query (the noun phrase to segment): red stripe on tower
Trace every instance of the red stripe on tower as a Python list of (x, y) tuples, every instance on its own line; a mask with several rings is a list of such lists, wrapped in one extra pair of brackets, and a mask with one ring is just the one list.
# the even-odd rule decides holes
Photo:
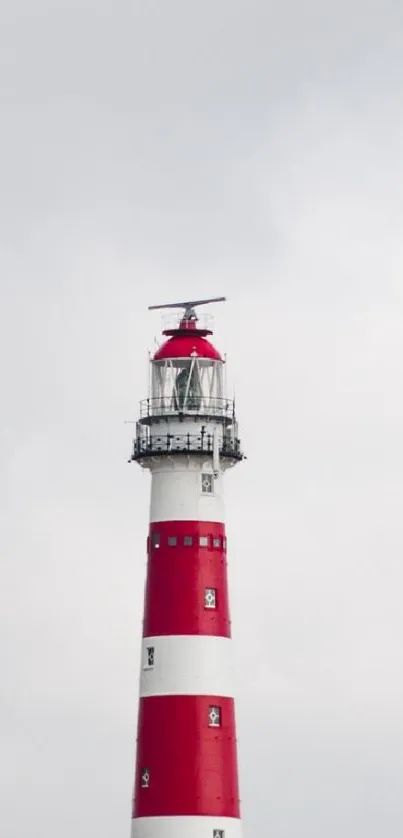
[(163, 521), (151, 523), (148, 544), (148, 565), (144, 612), (143, 635), (195, 635), (200, 634), (230, 636), (225, 530), (223, 525), (214, 522), (192, 521)]
[[(230, 818), (239, 818), (239, 807), (234, 709), (234, 700), (227, 697), (178, 695), (142, 698), (140, 704), (136, 783), (133, 817), (197, 815), (206, 815)], [(150, 776), (147, 785), (142, 781), (145, 768)]]
[(212, 333), (208, 328), (199, 328), (193, 304), (185, 304), (186, 310), (179, 324), (164, 332), (169, 338), (152, 358), (151, 393), (141, 408), (132, 458), (152, 473), (150, 523), (147, 545), (148, 560), (145, 594), (135, 784), (133, 800), (132, 838), (241, 838), (235, 715), (232, 679), (231, 642), (222, 482), (224, 471), (242, 459), (233, 403), (224, 396), (223, 385), (223, 359), (205, 336)]

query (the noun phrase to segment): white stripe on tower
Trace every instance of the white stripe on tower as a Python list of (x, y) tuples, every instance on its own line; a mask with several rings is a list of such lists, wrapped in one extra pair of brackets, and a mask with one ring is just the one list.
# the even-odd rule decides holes
[(219, 695), (229, 697), (233, 696), (233, 672), (231, 656), (231, 639), (224, 637), (198, 635), (182, 636), (145, 637), (142, 642), (142, 664), (140, 680), (140, 697), (160, 695)]
[(221, 473), (213, 482), (213, 493), (202, 493), (201, 474), (212, 474), (212, 467), (211, 462), (200, 462), (200, 457), (191, 456), (180, 460), (177, 456), (172, 462), (162, 461), (153, 468), (151, 492), (150, 521), (189, 520), (224, 522), (223, 479)]
[(232, 818), (188, 817), (154, 817), (140, 818), (133, 822), (131, 838), (222, 838), (242, 838), (241, 820)]

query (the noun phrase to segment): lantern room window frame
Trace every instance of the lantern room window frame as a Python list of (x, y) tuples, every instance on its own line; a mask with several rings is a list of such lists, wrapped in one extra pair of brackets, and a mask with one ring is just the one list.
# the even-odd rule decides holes
[(215, 414), (225, 411), (226, 400), (224, 394), (224, 361), (201, 357), (195, 353), (189, 357), (158, 360), (151, 360), (152, 371), (150, 391), (151, 414), (169, 414), (182, 412), (196, 414), (200, 413)]

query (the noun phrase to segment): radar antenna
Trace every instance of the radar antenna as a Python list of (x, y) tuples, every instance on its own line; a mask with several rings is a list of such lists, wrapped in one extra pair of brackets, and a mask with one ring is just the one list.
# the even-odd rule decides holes
[(187, 321), (192, 320), (198, 321), (197, 315), (194, 309), (199, 306), (217, 302), (221, 302), (226, 301), (226, 297), (217, 297), (208, 299), (165, 304), (149, 306), (149, 310), (167, 309), (176, 308), (184, 308), (185, 310), (182, 319)]

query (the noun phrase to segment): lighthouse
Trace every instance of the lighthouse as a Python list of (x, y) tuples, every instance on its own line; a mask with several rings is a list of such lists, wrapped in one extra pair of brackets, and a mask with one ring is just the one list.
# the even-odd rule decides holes
[(225, 394), (225, 361), (211, 341), (212, 325), (209, 315), (198, 315), (198, 306), (226, 299), (217, 298), (149, 307), (179, 309), (163, 330), (164, 340), (151, 359), (150, 392), (141, 403), (131, 459), (151, 472), (151, 492), (141, 656), (140, 690), (131, 838), (241, 838), (231, 633), (227, 570), (227, 540), (225, 526), (223, 480), (225, 472), (243, 459), (233, 401)]

